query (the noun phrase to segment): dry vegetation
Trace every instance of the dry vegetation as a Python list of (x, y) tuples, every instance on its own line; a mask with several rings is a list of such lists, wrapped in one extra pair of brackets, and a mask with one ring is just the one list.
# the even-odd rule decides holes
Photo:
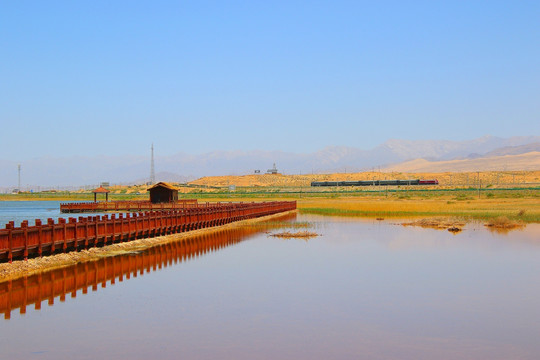
[(485, 226), (498, 229), (511, 229), (520, 228), (524, 226), (525, 225), (521, 222), (517, 222), (509, 219), (505, 216), (501, 216), (488, 221), (485, 225)]
[(417, 220), (410, 222), (405, 222), (401, 224), (404, 226), (418, 226), (426, 228), (442, 229), (446, 229), (451, 232), (455, 233), (461, 231), (465, 223), (463, 220), (451, 218), (442, 218), (437, 217), (431, 218)]
[(318, 214), (335, 215), (361, 216), (377, 218), (413, 218), (438, 217), (468, 219), (492, 219), (503, 216), (513, 220), (527, 222), (537, 222), (540, 217), (540, 202), (538, 198), (502, 198), (484, 199), (454, 200), (450, 197), (441, 196), (432, 198), (416, 198), (394, 199), (365, 197), (326, 199), (303, 199), (297, 203), (301, 212)]
[(299, 238), (308, 239), (318, 236), (320, 235), (314, 232), (304, 231), (292, 232), (286, 231), (284, 232), (270, 234), (270, 236), (275, 237), (288, 239), (293, 238)]

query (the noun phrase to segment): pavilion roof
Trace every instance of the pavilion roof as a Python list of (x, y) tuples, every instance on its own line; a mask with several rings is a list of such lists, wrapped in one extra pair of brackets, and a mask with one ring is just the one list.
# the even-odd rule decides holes
[(101, 186), (98, 188), (93, 190), (92, 192), (95, 193), (110, 193), (110, 191)]

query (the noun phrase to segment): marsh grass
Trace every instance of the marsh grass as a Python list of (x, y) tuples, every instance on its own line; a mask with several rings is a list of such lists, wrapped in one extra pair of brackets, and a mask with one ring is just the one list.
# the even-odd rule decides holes
[(426, 218), (410, 222), (401, 223), (404, 226), (418, 226), (426, 228), (444, 229), (448, 229), (449, 231), (454, 232), (461, 231), (462, 226), (465, 226), (465, 222), (463, 219), (453, 218), (446, 218), (435, 217), (431, 218)]
[(270, 234), (269, 236), (288, 239), (295, 238), (302, 238), (307, 239), (319, 236), (319, 234), (312, 232), (305, 231), (291, 232), (285, 231), (285, 232)]
[(293, 229), (305, 229), (314, 227), (314, 223), (305, 221), (301, 222), (289, 221), (271, 221), (269, 222), (252, 223), (244, 225), (249, 227), (261, 229), (263, 230), (280, 229), (288, 228)]
[(468, 221), (473, 220), (481, 220), (485, 221), (504, 216), (511, 220), (526, 223), (540, 222), (540, 202), (534, 199), (477, 199), (473, 201), (454, 201), (447, 198), (433, 199), (412, 199), (408, 200), (400, 199), (349, 199), (336, 200), (328, 199), (308, 200), (298, 203), (299, 213), (308, 214), (316, 214), (334, 216), (397, 218), (442, 217), (460, 218)]
[[(405, 211), (363, 210), (346, 209), (330, 208), (303, 208), (299, 211), (304, 214), (314, 214), (334, 216), (347, 216), (370, 217), (382, 218), (387, 217), (399, 217), (420, 216), (424, 216), (431, 215), (431, 212)], [(446, 213), (442, 215), (450, 215), (450, 213)]]
[(270, 227), (280, 227), (299, 228), (310, 228), (314, 226), (315, 225), (311, 222), (306, 221), (300, 222), (294, 222), (280, 221), (277, 221), (273, 222), (266, 222), (259, 225), (264, 225)]
[(507, 229), (512, 229), (522, 227), (524, 226), (524, 224), (520, 222), (514, 221), (505, 216), (500, 216), (493, 219), (492, 219), (485, 224), (485, 226), (494, 228)]

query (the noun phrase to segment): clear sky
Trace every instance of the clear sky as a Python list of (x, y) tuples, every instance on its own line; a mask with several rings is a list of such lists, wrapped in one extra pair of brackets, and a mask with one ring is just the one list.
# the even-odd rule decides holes
[(468, 140), (488, 134), (497, 136), (532, 135), (540, 134), (540, 1), (254, 1), (49, 1), (0, 1), (0, 158), (17, 161), (42, 156), (148, 154), (151, 141), (160, 155), (185, 152), (194, 154), (217, 150), (275, 150), (309, 152), (333, 145), (370, 149), (390, 138)]

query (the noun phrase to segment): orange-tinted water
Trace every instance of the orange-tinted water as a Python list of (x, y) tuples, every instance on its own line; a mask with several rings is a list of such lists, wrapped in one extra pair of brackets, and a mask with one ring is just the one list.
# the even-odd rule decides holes
[(540, 331), (540, 260), (540, 225), (531, 225), (523, 230), (500, 234), (472, 225), (456, 235), (446, 231), (404, 227), (387, 222), (306, 216), (287, 221), (309, 221), (320, 236), (309, 240), (273, 238), (268, 234), (288, 229), (292, 233), (299, 229), (255, 226), (209, 234), (184, 243), (166, 245), (143, 252), (109, 258), (0, 285), (0, 310), (6, 319), (0, 321), (0, 343), (2, 359), (126, 359), (358, 359), (540, 359), (540, 347), (537, 336)]

